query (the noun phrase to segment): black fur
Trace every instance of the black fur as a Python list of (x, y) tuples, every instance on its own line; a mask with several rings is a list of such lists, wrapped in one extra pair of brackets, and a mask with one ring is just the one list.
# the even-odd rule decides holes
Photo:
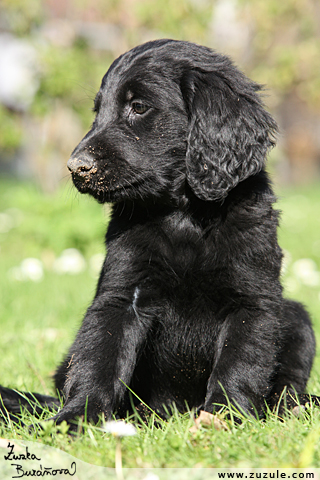
[[(244, 76), (229, 59), (206, 48), (186, 42), (161, 40), (140, 45), (117, 59), (104, 77), (95, 101), (96, 117), (91, 129), (74, 151), (68, 163), (75, 186), (81, 193), (89, 193), (100, 202), (113, 202), (113, 213), (106, 237), (107, 253), (93, 301), (67, 357), (55, 375), (56, 386), (65, 398), (64, 406), (54, 418), (58, 422), (69, 421), (85, 413), (95, 422), (102, 411), (107, 418), (116, 413), (121, 416), (132, 410), (128, 386), (144, 402), (161, 415), (174, 404), (182, 411), (192, 407), (212, 412), (215, 404), (226, 404), (226, 398), (246, 412), (262, 412), (266, 400), (271, 405), (285, 387), (303, 394), (309, 377), (315, 350), (315, 340), (308, 314), (300, 304), (284, 299), (279, 278), (283, 253), (277, 243), (278, 212), (272, 208), (275, 199), (265, 168), (266, 155), (275, 142), (277, 127), (271, 116), (265, 111), (259, 93), (261, 87)], [(133, 395), (133, 401), (139, 409), (139, 400)]]

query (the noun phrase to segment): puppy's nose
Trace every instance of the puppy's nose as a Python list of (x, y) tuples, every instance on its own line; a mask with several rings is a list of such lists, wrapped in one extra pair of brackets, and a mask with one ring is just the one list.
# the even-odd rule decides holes
[(67, 163), (67, 166), (70, 172), (76, 174), (80, 175), (84, 175), (90, 171), (93, 167), (94, 163), (93, 159), (88, 156), (84, 155), (80, 155), (79, 157), (70, 157), (70, 158)]

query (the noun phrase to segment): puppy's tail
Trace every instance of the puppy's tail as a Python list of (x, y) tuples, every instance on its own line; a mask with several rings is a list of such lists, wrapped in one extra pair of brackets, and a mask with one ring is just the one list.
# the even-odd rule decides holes
[(52, 410), (62, 405), (59, 399), (51, 396), (34, 393), (22, 392), (0, 386), (0, 417), (7, 419), (9, 418), (13, 421), (17, 421), (24, 408), (35, 416), (39, 417), (45, 408)]

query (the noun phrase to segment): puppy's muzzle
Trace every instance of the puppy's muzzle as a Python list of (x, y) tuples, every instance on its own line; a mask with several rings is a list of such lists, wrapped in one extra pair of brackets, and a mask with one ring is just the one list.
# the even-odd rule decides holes
[(67, 166), (70, 172), (77, 178), (84, 181), (94, 170), (95, 168), (94, 160), (90, 157), (84, 154), (82, 154), (76, 157), (71, 156), (67, 163)]

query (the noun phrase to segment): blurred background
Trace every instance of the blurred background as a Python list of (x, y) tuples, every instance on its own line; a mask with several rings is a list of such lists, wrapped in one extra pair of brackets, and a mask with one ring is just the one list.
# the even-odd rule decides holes
[[(312, 315), (319, 345), (320, 339), (320, 44), (320, 0), (0, 0), (0, 320), (1, 324), (0, 349), (1, 384), (16, 388), (52, 393), (51, 375), (70, 345), (86, 308), (92, 300), (99, 270), (105, 254), (104, 235), (109, 216), (109, 206), (103, 208), (88, 196), (79, 197), (65, 166), (70, 154), (93, 121), (93, 101), (102, 77), (115, 57), (141, 42), (162, 37), (188, 40), (206, 45), (231, 56), (241, 69), (254, 80), (267, 86), (265, 103), (279, 123), (281, 131), (277, 147), (272, 151), (269, 166), (280, 200), (278, 205), (283, 212), (278, 241), (284, 250), (283, 279), (285, 294), (304, 302)], [(320, 348), (308, 391), (320, 394)]]
[(148, 40), (163, 37), (182, 39), (204, 44), (231, 56), (242, 70), (256, 81), (267, 85), (268, 90), (265, 102), (280, 123), (281, 133), (278, 148), (273, 152), (272, 164), (276, 178), (282, 183), (307, 183), (320, 176), (320, 4), (318, 0), (187, 0), (0, 0), (0, 174), (8, 174), (21, 178), (33, 178), (45, 192), (55, 191), (66, 174), (65, 165), (70, 153), (90, 124), (93, 117), (91, 110), (94, 96), (103, 75), (114, 58), (135, 45)]

